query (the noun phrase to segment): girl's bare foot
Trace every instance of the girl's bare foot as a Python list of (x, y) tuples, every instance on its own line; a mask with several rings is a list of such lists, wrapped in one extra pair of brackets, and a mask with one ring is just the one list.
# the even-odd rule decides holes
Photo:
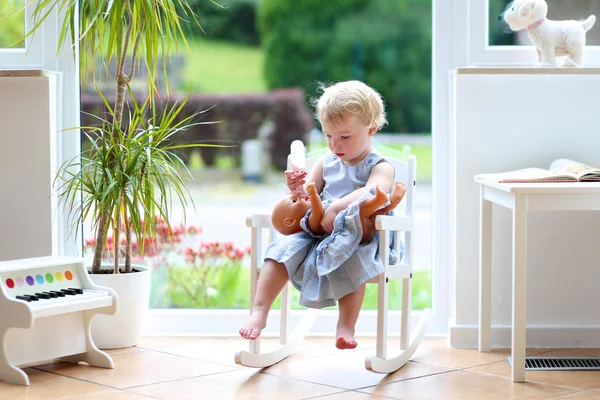
[(336, 348), (341, 349), (353, 349), (357, 347), (357, 343), (354, 337), (354, 328), (347, 325), (342, 324), (338, 324), (336, 331)]
[(240, 336), (246, 339), (250, 340), (254, 340), (259, 337), (261, 332), (266, 326), (267, 314), (264, 310), (259, 309), (255, 309), (250, 316), (247, 321), (242, 327), (239, 332)]

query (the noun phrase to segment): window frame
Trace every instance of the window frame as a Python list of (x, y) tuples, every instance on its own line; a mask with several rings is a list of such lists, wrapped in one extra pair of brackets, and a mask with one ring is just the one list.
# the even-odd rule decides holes
[[(44, 50), (47, 46), (46, 41), (47, 39), (46, 28), (50, 28), (50, 24), (46, 24), (36, 33), (34, 37), (27, 37), (24, 42), (24, 46), (20, 48), (0, 48), (0, 69), (31, 69), (44, 67)], [(36, 6), (36, 2), (32, 2), (24, 8), (24, 32), (29, 32), (33, 26), (33, 22), (31, 18)]]
[[(78, 47), (73, 48), (68, 42), (57, 52), (61, 26), (65, 17), (65, 13), (55, 8), (48, 16), (34, 35), (25, 39), (25, 47), (18, 49), (7, 48), (0, 49), (0, 69), (11, 70), (48, 70), (57, 72), (56, 124), (57, 132), (50, 142), (52, 176), (48, 178), (53, 180), (59, 165), (80, 153), (80, 137), (79, 130), (69, 130), (69, 128), (80, 126), (80, 111)], [(51, 199), (52, 221), (52, 255), (60, 255), (77, 256), (82, 254), (83, 242), (81, 228), (78, 235), (71, 231), (68, 216), (68, 210), (59, 207), (56, 193), (52, 193)], [(32, 18), (33, 13), (38, 3), (37, 0), (29, 3), (25, 9), (25, 32), (29, 32), (34, 25)], [(79, 27), (77, 22), (74, 27)]]
[[(447, 72), (453, 68), (452, 61), (460, 51), (453, 48), (456, 43), (455, 19), (456, 15), (456, 5), (465, 0), (433, 0), (432, 16), (433, 20), (433, 41), (434, 53), (433, 70), (434, 74), (432, 85), (434, 110), (433, 117), (433, 168), (434, 172), (433, 185), (433, 245), (434, 253), (432, 259), (432, 312), (427, 331), (428, 335), (446, 336), (453, 303), (452, 264), (450, 260), (452, 244), (449, 227), (450, 216), (449, 199), (449, 177), (452, 172), (447, 168), (451, 157), (447, 116), (448, 94), (444, 91), (438, 92), (441, 83), (445, 89), (448, 84)], [(64, 16), (56, 12), (45, 22), (44, 35), (36, 35), (35, 41), (44, 42), (35, 48), (42, 56), (42, 67), (56, 70), (62, 73), (61, 85), (62, 101), (59, 105), (59, 128), (79, 126), (80, 101), (79, 90), (79, 72), (78, 53), (74, 58), (68, 45), (57, 55), (56, 51), (61, 23)], [(82, 255), (82, 232), (76, 237), (70, 234), (66, 211), (57, 208), (55, 229), (53, 233), (54, 253), (58, 255)], [(58, 165), (80, 152), (80, 139), (78, 129), (70, 133), (64, 132), (58, 135), (53, 152)], [(218, 323), (231, 310), (191, 310), (206, 324)], [(183, 318), (173, 328), (180, 334), (207, 334), (193, 329), (192, 318)], [(145, 327), (152, 326), (152, 322), (161, 321), (166, 311), (176, 319), (180, 310), (150, 310)], [(374, 317), (376, 311), (366, 309), (360, 314), (368, 320)], [(28, 67), (33, 69), (39, 66), (39, 56), (31, 59)], [(221, 330), (216, 325), (211, 328), (227, 334), (232, 334), (231, 329)], [(335, 316), (327, 313), (329, 321), (335, 321)], [(400, 311), (391, 311), (391, 316), (398, 316)], [(413, 313), (413, 318), (419, 318), (420, 311)], [(436, 116), (435, 110), (441, 111), (446, 110)], [(246, 314), (248, 310), (236, 310)], [(372, 333), (377, 325), (372, 324)], [(246, 318), (240, 314), (239, 318)]]

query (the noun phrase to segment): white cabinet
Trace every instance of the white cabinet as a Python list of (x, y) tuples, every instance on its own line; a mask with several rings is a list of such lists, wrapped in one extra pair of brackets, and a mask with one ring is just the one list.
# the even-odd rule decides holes
[[(454, 156), (452, 162), (454, 195), (452, 199), (454, 243), (455, 299), (455, 315), (450, 330), (451, 346), (477, 346), (478, 297), (479, 189), (472, 178), (477, 173), (498, 172), (534, 166), (546, 168), (556, 158), (565, 157), (600, 167), (600, 69), (462, 68), (455, 71), (452, 104)], [(527, 321), (529, 346), (600, 347), (600, 244), (600, 212), (534, 212), (528, 220)], [(510, 346), (511, 274), (512, 246), (510, 242), (511, 212), (500, 207), (494, 207), (492, 309), (493, 345)]]

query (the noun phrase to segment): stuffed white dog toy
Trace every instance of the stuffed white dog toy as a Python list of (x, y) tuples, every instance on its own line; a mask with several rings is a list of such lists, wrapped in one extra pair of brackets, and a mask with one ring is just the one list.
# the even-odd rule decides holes
[(550, 67), (556, 67), (555, 56), (567, 56), (562, 67), (581, 67), (586, 39), (586, 32), (591, 29), (595, 22), (595, 16), (591, 15), (584, 21), (569, 20), (565, 21), (554, 21), (546, 19), (548, 8), (546, 0), (515, 0), (512, 5), (508, 7), (504, 14), (504, 19), (513, 31), (527, 29), (529, 38), (535, 46), (537, 51), (539, 66)]

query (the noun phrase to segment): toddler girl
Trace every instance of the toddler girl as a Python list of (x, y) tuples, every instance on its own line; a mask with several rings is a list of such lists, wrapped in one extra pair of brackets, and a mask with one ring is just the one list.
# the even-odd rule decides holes
[(300, 305), (317, 309), (339, 304), (339, 316), (336, 331), (336, 347), (342, 349), (353, 349), (358, 345), (354, 337), (354, 329), (364, 297), (366, 282), (384, 271), (378, 252), (378, 234), (369, 242), (361, 244), (338, 265), (324, 265), (320, 262), (319, 253), (331, 238), (336, 216), (350, 205), (364, 197), (378, 185), (386, 194), (391, 190), (394, 180), (394, 168), (372, 148), (372, 137), (387, 122), (381, 95), (360, 81), (346, 81), (322, 89), (323, 93), (316, 103), (316, 112), (326, 138), (329, 152), (320, 158), (312, 169), (307, 180), (306, 172), (285, 171), (287, 186), (294, 193), (305, 194), (305, 182), (314, 182), (326, 209), (320, 223), (326, 235), (316, 235), (310, 231), (303, 219), (304, 231), (280, 238), (268, 246), (265, 256), (265, 263), (260, 271), (255, 299), (250, 316), (239, 332), (242, 337), (253, 340), (257, 338), (266, 325), (267, 316), (272, 304), (289, 279), (301, 294)]

